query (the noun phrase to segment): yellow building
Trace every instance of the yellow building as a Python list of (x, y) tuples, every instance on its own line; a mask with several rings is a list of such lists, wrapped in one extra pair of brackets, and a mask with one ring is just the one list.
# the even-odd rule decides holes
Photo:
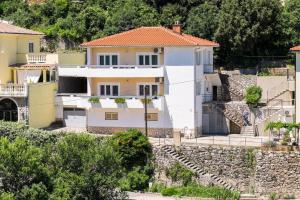
[(82, 53), (69, 54), (57, 53), (52, 54), (40, 52), (40, 42), (43, 36), (42, 33), (26, 29), (12, 25), (6, 22), (0, 21), (0, 120), (26, 122), (29, 126), (37, 128), (46, 127), (55, 121), (55, 106), (56, 78), (55, 68), (57, 64), (84, 64), (86, 56)]

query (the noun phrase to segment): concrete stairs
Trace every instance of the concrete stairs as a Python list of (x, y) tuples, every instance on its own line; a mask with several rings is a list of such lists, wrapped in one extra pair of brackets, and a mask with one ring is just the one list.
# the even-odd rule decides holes
[(256, 195), (252, 194), (241, 194), (240, 199), (241, 200), (259, 200), (259, 199)]
[(244, 136), (255, 136), (255, 134), (253, 126), (243, 126), (241, 129), (241, 135)]
[(208, 181), (214, 185), (225, 188), (231, 190), (236, 190), (236, 188), (231, 185), (227, 183), (223, 180), (215, 175), (207, 173), (204, 170), (192, 163), (186, 158), (180, 155), (170, 146), (163, 146), (162, 149), (164, 152), (180, 163), (189, 169), (194, 172), (198, 175), (198, 180), (203, 183), (203, 179), (204, 177), (210, 180)]
[(237, 126), (242, 127), (243, 127), (243, 122), (242, 113), (241, 113), (236, 109), (232, 107), (228, 104), (224, 103), (216, 103), (215, 105), (216, 109), (224, 114), (227, 119), (228, 119), (237, 125)]

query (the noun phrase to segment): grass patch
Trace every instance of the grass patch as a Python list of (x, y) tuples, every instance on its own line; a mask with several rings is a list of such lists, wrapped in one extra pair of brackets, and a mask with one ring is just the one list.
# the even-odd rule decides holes
[(160, 191), (163, 196), (180, 196), (195, 197), (210, 198), (214, 198), (220, 200), (235, 200), (239, 199), (239, 193), (237, 192), (230, 191), (230, 190), (218, 187), (208, 187), (196, 184), (192, 184), (184, 187), (175, 187), (177, 186), (172, 187), (164, 188)]

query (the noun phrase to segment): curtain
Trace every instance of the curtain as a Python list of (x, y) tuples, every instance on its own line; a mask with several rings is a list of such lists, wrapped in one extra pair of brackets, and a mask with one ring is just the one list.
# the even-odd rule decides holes
[(41, 75), (41, 70), (19, 70), (17, 71), (18, 75), (18, 84), (29, 83), (37, 83)]

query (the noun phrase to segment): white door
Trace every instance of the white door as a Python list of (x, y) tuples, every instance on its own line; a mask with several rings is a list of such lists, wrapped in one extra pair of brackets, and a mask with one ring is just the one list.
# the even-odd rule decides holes
[(66, 127), (75, 128), (86, 128), (86, 112), (84, 109), (72, 108), (64, 108), (63, 112), (64, 120), (64, 124)]

